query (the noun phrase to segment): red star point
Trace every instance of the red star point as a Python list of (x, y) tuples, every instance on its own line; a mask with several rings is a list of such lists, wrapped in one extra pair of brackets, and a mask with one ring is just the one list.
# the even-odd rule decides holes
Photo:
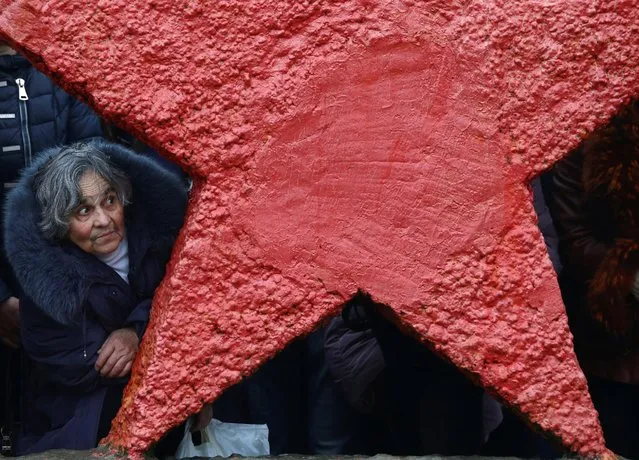
[(196, 178), (189, 211), (164, 281), (156, 294), (152, 316), (124, 401), (107, 442), (135, 453), (143, 452), (168, 429), (256, 369), (293, 339), (309, 332), (360, 288), (385, 305), (394, 319), (571, 450), (584, 456), (609, 455), (576, 358), (557, 284), (537, 226), (527, 181), (565, 154), (639, 90), (639, 36), (631, 30), (639, 20), (639, 12), (631, 1), (500, 2), (482, 1), (300, 2), (296, 1), (186, 2), (127, 0), (3, 0), (0, 31), (68, 90), (86, 98), (102, 115), (122, 125), (187, 169)]

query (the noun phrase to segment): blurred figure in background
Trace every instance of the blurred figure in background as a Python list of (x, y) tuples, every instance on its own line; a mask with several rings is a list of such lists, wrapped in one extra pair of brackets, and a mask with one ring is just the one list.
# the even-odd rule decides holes
[(639, 428), (639, 414), (636, 409), (639, 402), (639, 103), (633, 102), (618, 112), (607, 125), (596, 131), (579, 149), (556, 165), (553, 171), (553, 194), (551, 209), (559, 237), (559, 247), (564, 268), (560, 282), (578, 357), (587, 379), (594, 404), (598, 412), (608, 447), (616, 453), (628, 458), (639, 458), (639, 440), (631, 434)]
[[(67, 94), (34, 68), (26, 59), (15, 52), (7, 43), (0, 41), (0, 202), (4, 208), (6, 194), (15, 184), (22, 169), (30, 164), (44, 149), (102, 135), (99, 119), (88, 107)], [(0, 429), (2, 433), (2, 454), (11, 455), (14, 450), (13, 433), (19, 428), (21, 407), (20, 387), (22, 367), (20, 354), (17, 350), (20, 344), (19, 327), (19, 302), (21, 291), (6, 260), (3, 241), (5, 228), (4, 213), (0, 213), (0, 281), (0, 384), (2, 388), (0, 402)]]

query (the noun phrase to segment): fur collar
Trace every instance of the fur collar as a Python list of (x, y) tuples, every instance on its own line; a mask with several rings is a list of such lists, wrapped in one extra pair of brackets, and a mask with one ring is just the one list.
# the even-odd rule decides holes
[(599, 129), (587, 143), (584, 153), (583, 181), (588, 195), (609, 207), (619, 237), (635, 238), (639, 236), (639, 103), (635, 102), (625, 108), (613, 117), (607, 125)]
[(608, 124), (597, 131), (584, 147), (583, 181), (587, 198), (593, 200), (604, 215), (598, 215), (614, 233), (615, 238), (609, 245), (588, 287), (587, 300), (592, 317), (622, 344), (639, 344), (639, 303), (631, 294), (635, 277), (639, 270), (639, 102), (634, 102), (615, 115)]
[[(24, 170), (16, 187), (9, 193), (5, 207), (5, 251), (24, 294), (48, 315), (61, 323), (71, 323), (86, 298), (92, 280), (87, 269), (86, 258), (76, 256), (77, 252), (69, 249), (68, 244), (53, 243), (44, 239), (38, 227), (40, 211), (33, 192), (33, 179), (36, 172), (50, 158), (58, 153), (62, 147), (57, 147), (42, 152), (32, 165)], [(108, 156), (111, 161), (128, 175), (133, 187), (132, 202), (126, 210), (129, 215), (144, 212), (144, 227), (152, 230), (155, 244), (171, 245), (182, 224), (186, 203), (186, 188), (177, 177), (148, 158), (134, 153), (118, 145), (95, 139), (92, 144)]]

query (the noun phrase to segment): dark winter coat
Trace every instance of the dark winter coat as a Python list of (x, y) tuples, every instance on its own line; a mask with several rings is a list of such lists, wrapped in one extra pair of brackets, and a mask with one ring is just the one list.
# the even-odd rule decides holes
[[(88, 107), (67, 94), (34, 68), (24, 57), (18, 55), (12, 56), (0, 56), (0, 202), (4, 202), (5, 192), (17, 180), (20, 170), (27, 165), (44, 149), (102, 135), (99, 119)], [(0, 302), (13, 295), (18, 295), (18, 288), (7, 269), (5, 259), (0, 257)], [(17, 79), (24, 79), (24, 91), (18, 88)], [(18, 99), (21, 94), (27, 97), (26, 101)]]
[(153, 161), (135, 154), (118, 145), (100, 141), (95, 143), (131, 180), (133, 188), (131, 203), (125, 209), (125, 223), (129, 248), (129, 285), (113, 269), (71, 243), (54, 243), (44, 240), (37, 226), (40, 212), (32, 190), (33, 176), (45, 161), (60, 150), (54, 149), (45, 152), (28, 167), (14, 190), (9, 194), (6, 211), (7, 220), (6, 245), (8, 258), (23, 289), (21, 301), (21, 329), (23, 345), (32, 362), (30, 409), (27, 413), (24, 439), (20, 446), (20, 453), (33, 453), (56, 448), (87, 449), (96, 446), (98, 427), (105, 397), (110, 387), (122, 387), (127, 379), (109, 379), (101, 377), (94, 367), (99, 349), (112, 331), (125, 327), (135, 327), (140, 338), (146, 329), (152, 297), (163, 276), (174, 240), (182, 224), (186, 201), (186, 191), (180, 180)]
[(342, 315), (332, 319), (326, 330), (324, 346), (327, 367), (342, 396), (358, 411), (373, 415), (369, 422), (380, 423), (377, 438), (372, 440), (376, 450), (393, 452), (399, 455), (417, 454), (469, 455), (476, 452), (482, 439), (481, 418), (482, 390), (472, 385), (455, 367), (441, 359), (425, 346), (403, 332), (384, 317), (386, 307), (376, 303), (367, 295), (360, 292), (345, 304)]
[(560, 241), (560, 250), (565, 272), (562, 278), (562, 289), (566, 303), (580, 361), (585, 370), (601, 377), (631, 383), (639, 383), (639, 303), (630, 292), (639, 267), (639, 110), (634, 104), (622, 111), (588, 140), (582, 148), (557, 164), (553, 171), (554, 183), (552, 210)]

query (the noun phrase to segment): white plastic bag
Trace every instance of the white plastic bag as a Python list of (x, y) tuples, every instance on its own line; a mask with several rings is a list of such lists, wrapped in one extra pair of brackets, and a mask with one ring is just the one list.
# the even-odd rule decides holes
[(190, 417), (186, 424), (184, 437), (175, 454), (176, 459), (196, 457), (228, 457), (232, 455), (251, 456), (268, 456), (270, 452), (267, 425), (227, 423), (214, 419), (201, 432), (202, 442), (199, 446), (194, 445), (191, 431), (192, 421)]

